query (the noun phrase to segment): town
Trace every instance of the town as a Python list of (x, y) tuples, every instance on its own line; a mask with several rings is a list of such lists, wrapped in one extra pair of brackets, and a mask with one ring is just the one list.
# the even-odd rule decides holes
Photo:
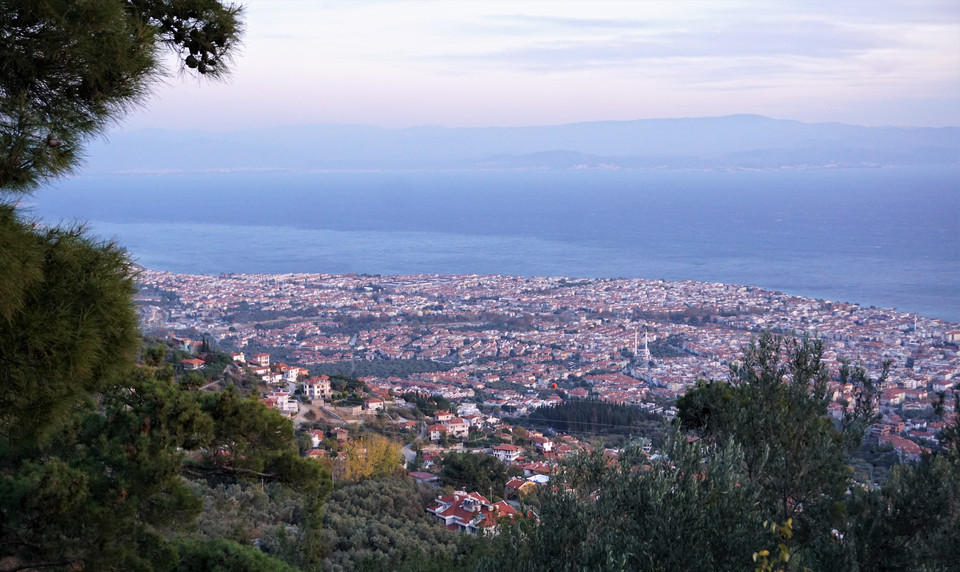
[[(439, 395), (456, 404), (457, 424), (450, 425), (437, 418), (430, 428), (435, 442), (441, 431), (465, 440), (469, 431), (457, 423), (480, 424), (508, 413), (517, 416), (576, 397), (632, 405), (670, 418), (674, 400), (699, 379), (727, 379), (730, 364), (754, 335), (766, 330), (820, 337), (825, 344), (824, 360), (834, 373), (848, 359), (877, 376), (886, 360), (893, 364), (881, 397), (883, 424), (872, 429), (904, 458), (915, 458), (936, 439), (937, 424), (929, 415), (939, 393), (952, 388), (960, 368), (957, 356), (960, 325), (941, 320), (842, 302), (809, 299), (751, 287), (686, 281), (461, 275), (386, 276), (309, 274), (187, 275), (143, 269), (138, 276), (143, 329), (175, 333), (187, 348), (206, 335), (280, 390), (270, 393), (270, 403), (295, 416), (299, 408), (293, 394), (330, 399), (329, 381), (319, 386), (323, 370), (353, 372), (372, 391), (355, 409), (378, 410), (404, 394)], [(836, 383), (832, 388), (836, 411), (851, 389)], [(185, 360), (187, 369), (203, 367), (202, 359)], [(369, 374), (371, 364), (379, 364), (385, 373)], [(412, 363), (430, 367), (389, 368)]]

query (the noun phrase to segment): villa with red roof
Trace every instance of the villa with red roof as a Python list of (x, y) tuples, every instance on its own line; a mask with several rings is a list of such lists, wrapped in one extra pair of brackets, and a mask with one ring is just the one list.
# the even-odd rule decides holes
[(492, 447), (493, 456), (495, 456), (504, 463), (511, 463), (517, 460), (523, 452), (522, 447), (509, 444), (500, 444)]
[(181, 361), (185, 370), (190, 371), (195, 371), (203, 368), (205, 364), (204, 360), (195, 358), (188, 358)]
[(459, 530), (472, 534), (480, 532), (496, 534), (497, 521), (501, 518), (513, 518), (516, 514), (516, 510), (503, 500), (493, 504), (480, 494), (475, 492), (457, 491), (452, 495), (437, 498), (434, 505), (426, 510), (435, 515), (451, 531)]
[(449, 434), (457, 438), (467, 438), (469, 431), (469, 423), (461, 418), (452, 418), (445, 423)]
[(430, 437), (431, 441), (436, 441), (441, 440), (442, 436), (446, 434), (448, 429), (445, 425), (441, 424), (434, 424), (427, 427)]
[(308, 399), (325, 399), (329, 400), (332, 396), (332, 390), (329, 376), (323, 375), (316, 377), (311, 377), (305, 381), (302, 385), (304, 393)]

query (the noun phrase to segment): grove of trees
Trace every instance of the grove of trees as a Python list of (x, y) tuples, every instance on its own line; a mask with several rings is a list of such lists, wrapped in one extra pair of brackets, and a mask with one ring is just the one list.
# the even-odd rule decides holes
[(630, 405), (611, 403), (593, 399), (570, 399), (556, 406), (536, 408), (526, 419), (518, 419), (517, 422), (526, 424), (536, 429), (551, 428), (561, 432), (579, 434), (605, 434), (636, 435), (656, 439), (659, 444), (664, 428), (661, 416)]
[(957, 447), (956, 411), (940, 437), (941, 447), (914, 465), (897, 465), (890, 480), (877, 490), (856, 482), (847, 460), (876, 414), (874, 405), (884, 378), (871, 379), (860, 369), (844, 367), (841, 378), (857, 387), (857, 397), (836, 423), (827, 416), (826, 372), (820, 340), (764, 335), (758, 338), (732, 368), (729, 382), (704, 382), (688, 392), (679, 402), (678, 428), (660, 456), (648, 457), (639, 449), (627, 449), (614, 461), (599, 452), (581, 455), (564, 464), (542, 495), (538, 519), (521, 519), (497, 536), (480, 570), (743, 570), (747, 569), (804, 570), (952, 570), (960, 560), (960, 454)]
[(207, 77), (220, 76), (241, 33), (240, 8), (213, 0), (9, 0), (0, 3), (0, 188), (4, 201), (0, 206), (0, 570), (181, 570), (204, 569), (283, 570), (285, 563), (234, 541), (190, 536), (204, 503), (189, 483), (275, 483), (303, 495), (300, 546), (309, 546), (318, 531), (319, 505), (331, 486), (329, 475), (320, 465), (298, 457), (291, 421), (234, 391), (204, 395), (175, 380), (171, 367), (135, 365), (140, 337), (133, 305), (134, 271), (122, 247), (92, 238), (81, 226), (43, 227), (20, 213), (14, 200), (77, 167), (83, 144), (140, 102), (162, 72), (162, 51), (174, 53), (181, 71)]

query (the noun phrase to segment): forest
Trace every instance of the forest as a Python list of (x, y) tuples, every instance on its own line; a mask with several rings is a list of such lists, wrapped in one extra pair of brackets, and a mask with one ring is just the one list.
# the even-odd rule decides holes
[(528, 417), (514, 419), (517, 423), (541, 430), (552, 430), (563, 433), (587, 435), (605, 435), (610, 434), (643, 437), (654, 440), (659, 444), (664, 441), (664, 421), (661, 416), (631, 405), (611, 403), (593, 399), (569, 399), (559, 405), (551, 407), (540, 407), (530, 413)]

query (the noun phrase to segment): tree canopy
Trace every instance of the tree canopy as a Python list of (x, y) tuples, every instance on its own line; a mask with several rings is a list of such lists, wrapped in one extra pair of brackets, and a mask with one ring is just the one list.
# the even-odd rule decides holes
[(458, 453), (452, 452), (444, 455), (442, 461), (442, 469), (439, 476), (441, 484), (458, 490), (475, 491), (492, 498), (503, 494), (505, 485), (508, 479), (507, 466), (493, 456), (468, 453)]
[(746, 473), (766, 492), (764, 502), (778, 510), (771, 517), (782, 523), (792, 518), (798, 520), (798, 537), (803, 540), (810, 532), (806, 526), (818, 503), (832, 503), (844, 494), (852, 477), (847, 453), (860, 444), (864, 428), (875, 420), (876, 401), (884, 379), (872, 380), (860, 369), (852, 376), (847, 366), (843, 371), (846, 380), (858, 380), (858, 405), (847, 409), (843, 425), (838, 429), (828, 415), (830, 400), (827, 389), (830, 374), (822, 360), (823, 346), (819, 339), (774, 336), (767, 332), (745, 349), (743, 357), (732, 365), (730, 381), (702, 382), (678, 400), (680, 426), (711, 443), (720, 444), (732, 440), (743, 447)]
[(121, 118), (130, 108), (142, 102), (153, 82), (164, 72), (161, 55), (166, 48), (177, 57), (179, 69), (214, 78), (227, 73), (227, 62), (241, 35), (240, 7), (214, 0), (3, 0), (0, 7), (0, 189), (10, 192), (27, 192), (49, 178), (66, 174), (77, 165), (85, 139), (102, 132), (108, 124)]
[[(291, 422), (258, 402), (231, 391), (203, 395), (176, 380), (155, 352), (147, 356), (154, 366), (135, 366), (140, 336), (132, 300), (134, 269), (120, 246), (91, 238), (82, 226), (47, 228), (24, 218), (13, 205), (0, 203), (0, 570), (43, 569), (216, 569), (281, 570), (282, 562), (227, 541), (183, 538), (204, 505), (188, 486), (187, 477), (209, 482), (272, 481), (298, 491), (306, 500), (302, 544), (309, 542), (311, 519), (330, 486), (329, 472), (298, 455)], [(160, 52), (171, 49), (181, 71), (214, 78), (227, 72), (226, 63), (241, 34), (240, 7), (213, 0), (0, 0), (0, 194), (10, 199), (75, 168), (84, 142), (141, 102), (153, 82), (164, 73)]]
[[(954, 416), (941, 433), (943, 445), (914, 465), (899, 465), (879, 490), (856, 483), (848, 463), (850, 453), (860, 441), (865, 427), (876, 420), (876, 398), (883, 384), (886, 369), (874, 380), (859, 368), (844, 365), (834, 379), (823, 365), (821, 341), (765, 334), (757, 338), (732, 367), (728, 381), (703, 381), (680, 398), (677, 428), (660, 456), (648, 457), (638, 448), (626, 448), (614, 460), (601, 452), (580, 454), (562, 465), (543, 492), (536, 519), (521, 519), (504, 527), (481, 564), (481, 570), (846, 570), (945, 570), (955, 568), (960, 556), (955, 538), (960, 527), (960, 461), (955, 442), (957, 420)], [(854, 400), (837, 416), (828, 415), (827, 387), (831, 379), (856, 387)]]
[(186, 532), (203, 507), (199, 498), (188, 489), (184, 476), (222, 484), (244, 480), (279, 483), (298, 491), (306, 501), (305, 511), (316, 511), (330, 488), (329, 474), (323, 466), (298, 455), (291, 422), (254, 399), (242, 399), (232, 391), (203, 395), (174, 381), (171, 369), (135, 368), (61, 422), (50, 441), (32, 452), (0, 456), (0, 543), (3, 556), (28, 567), (52, 562), (91, 569), (152, 567), (167, 570), (176, 560), (177, 545), (165, 539)]

